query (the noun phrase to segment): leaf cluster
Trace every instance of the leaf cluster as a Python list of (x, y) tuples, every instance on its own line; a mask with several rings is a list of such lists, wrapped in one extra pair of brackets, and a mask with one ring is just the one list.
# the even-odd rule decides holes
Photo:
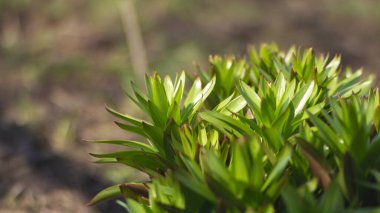
[(119, 140), (103, 140), (95, 142), (125, 146), (125, 151), (103, 154), (92, 154), (101, 163), (121, 163), (146, 173), (149, 177), (147, 182), (123, 183), (107, 188), (94, 197), (91, 204), (116, 196), (124, 196), (127, 202), (123, 204), (130, 212), (318, 212), (363, 212), (380, 211), (380, 133), (380, 93), (372, 88), (372, 77), (362, 78), (360, 70), (355, 72), (348, 68), (342, 73), (340, 57), (316, 56), (312, 49), (303, 50), (292, 48), (287, 52), (280, 52), (275, 44), (261, 46), (258, 51), (252, 47), (246, 59), (216, 56), (210, 57), (210, 72), (199, 71), (196, 77), (187, 78), (184, 72), (178, 74), (174, 80), (154, 74), (145, 78), (145, 93), (133, 85), (133, 94), (128, 94), (129, 98), (140, 108), (149, 119), (143, 120), (116, 111), (108, 107), (108, 111), (118, 119), (116, 126), (142, 137), (143, 141)]

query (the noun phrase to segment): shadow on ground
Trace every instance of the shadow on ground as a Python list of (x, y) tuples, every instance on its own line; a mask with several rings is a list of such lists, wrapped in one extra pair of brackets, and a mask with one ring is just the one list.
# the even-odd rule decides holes
[[(62, 209), (79, 211), (81, 209), (87, 212), (123, 212), (123, 209), (113, 201), (105, 202), (92, 208), (87, 208), (85, 203), (89, 201), (98, 191), (110, 185), (111, 184), (102, 179), (81, 162), (77, 162), (67, 156), (54, 152), (44, 138), (40, 137), (34, 132), (27, 128), (13, 123), (0, 122), (0, 210), (13, 211), (19, 208), (11, 205), (12, 201), (17, 204), (19, 200), (23, 200), (23, 203), (30, 203), (29, 212), (61, 211)], [(40, 205), (38, 205), (38, 202), (47, 202)], [(68, 208), (61, 208), (66, 205)], [(24, 201), (29, 198), (29, 202)], [(83, 206), (78, 209), (78, 205)], [(39, 209), (39, 206), (42, 208), (48, 209)], [(54, 209), (59, 206), (55, 211)], [(72, 196), (73, 194), (78, 196)]]

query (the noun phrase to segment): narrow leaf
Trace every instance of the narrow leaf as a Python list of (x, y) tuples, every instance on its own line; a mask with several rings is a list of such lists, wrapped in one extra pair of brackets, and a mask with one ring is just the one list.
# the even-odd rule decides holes
[(109, 187), (105, 189), (104, 189), (95, 195), (92, 199), (88, 204), (89, 205), (93, 205), (105, 200), (108, 199), (114, 198), (119, 196), (122, 194), (118, 184), (113, 186)]

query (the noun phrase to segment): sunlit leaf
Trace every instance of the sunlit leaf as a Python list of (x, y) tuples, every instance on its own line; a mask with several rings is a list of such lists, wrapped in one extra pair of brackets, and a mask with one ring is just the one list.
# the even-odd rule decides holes
[(95, 195), (92, 199), (88, 204), (89, 205), (93, 205), (105, 200), (108, 199), (114, 198), (119, 196), (122, 195), (121, 191), (119, 187), (119, 185), (115, 185), (104, 189)]

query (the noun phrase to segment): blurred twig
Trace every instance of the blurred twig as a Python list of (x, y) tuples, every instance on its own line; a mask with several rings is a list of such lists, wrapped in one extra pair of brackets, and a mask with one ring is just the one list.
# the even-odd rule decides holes
[(133, 0), (121, 0), (119, 6), (120, 12), (123, 24), (124, 31), (129, 49), (132, 66), (135, 73), (134, 73), (137, 79), (138, 83), (143, 83), (143, 75), (148, 72), (148, 67), (146, 54), (140, 29)]

